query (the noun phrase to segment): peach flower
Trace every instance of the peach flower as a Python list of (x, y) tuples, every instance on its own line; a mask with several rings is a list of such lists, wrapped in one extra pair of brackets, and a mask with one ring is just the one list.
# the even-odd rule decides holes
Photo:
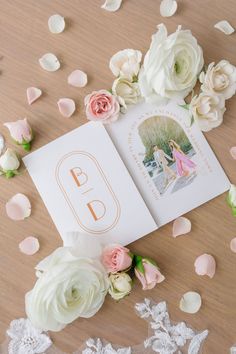
[(102, 254), (102, 262), (105, 268), (107, 269), (108, 273), (116, 273), (127, 269), (131, 266), (133, 257), (129, 250), (121, 245), (113, 244), (105, 247)]
[(142, 285), (142, 289), (144, 290), (148, 290), (153, 289), (156, 285), (156, 284), (160, 283), (165, 280), (165, 277), (162, 275), (154, 261), (144, 258), (137, 256), (136, 255), (137, 261), (136, 260), (135, 274), (137, 278), (138, 278)]
[(97, 121), (104, 123), (110, 123), (117, 120), (119, 116), (120, 111), (120, 107), (119, 102), (117, 97), (113, 95), (107, 90), (101, 90), (99, 91), (94, 91), (90, 94), (86, 96), (84, 101), (86, 108), (86, 113), (88, 120)]

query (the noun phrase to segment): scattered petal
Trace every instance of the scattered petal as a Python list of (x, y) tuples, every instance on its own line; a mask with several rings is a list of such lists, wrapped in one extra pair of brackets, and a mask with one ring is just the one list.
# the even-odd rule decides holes
[(185, 234), (189, 233), (191, 230), (191, 224), (190, 220), (185, 217), (180, 217), (176, 219), (173, 224), (173, 237), (176, 237)]
[(3, 151), (5, 146), (5, 140), (2, 134), (0, 134), (0, 156)]
[(21, 220), (23, 220), (31, 215), (31, 205), (29, 200), (25, 195), (18, 193), (9, 200), (6, 204), (6, 211), (9, 218), (16, 221)]
[(122, 0), (106, 0), (104, 4), (100, 7), (110, 12), (114, 12), (118, 10), (119, 10), (120, 7), (122, 3)]
[(231, 153), (232, 158), (236, 160), (236, 145), (234, 148), (233, 146), (230, 150), (230, 155)]
[(27, 255), (32, 255), (38, 252), (38, 251), (40, 247), (38, 239), (32, 236), (26, 238), (21, 242), (19, 244), (19, 248), (21, 252)]
[(173, 0), (162, 0), (160, 6), (160, 12), (161, 16), (166, 17), (170, 17), (174, 15), (177, 10), (178, 4), (177, 6), (177, 1)]
[(56, 14), (49, 17), (48, 24), (49, 29), (51, 33), (58, 34), (63, 32), (65, 28), (65, 22), (64, 17), (58, 14)]
[(68, 77), (68, 84), (69, 84), (76, 87), (84, 87), (86, 86), (88, 81), (86, 73), (80, 70), (74, 70)]
[(34, 102), (42, 95), (42, 91), (38, 88), (34, 87), (31, 87), (27, 88), (27, 96), (28, 104), (30, 105)]
[(73, 100), (69, 98), (61, 98), (57, 103), (59, 110), (62, 115), (63, 116), (68, 118), (72, 116), (76, 108), (74, 100)]
[(192, 291), (185, 293), (181, 299), (180, 302), (179, 306), (180, 310), (186, 313), (192, 314), (196, 313), (200, 310), (202, 303), (201, 296), (197, 292), (193, 292)]
[(230, 35), (235, 32), (235, 29), (231, 26), (229, 22), (225, 20), (221, 21), (215, 24), (214, 27), (219, 30), (223, 32), (224, 34), (229, 35)]
[(54, 54), (50, 53), (45, 53), (39, 60), (40, 66), (45, 70), (51, 72), (57, 71), (60, 67), (60, 63), (58, 59)]
[(206, 275), (212, 278), (214, 277), (216, 269), (216, 264), (215, 260), (213, 256), (208, 254), (204, 254), (196, 258), (194, 265), (195, 267), (195, 272), (199, 275)]
[(230, 243), (230, 248), (232, 252), (236, 253), (236, 238), (233, 238)]

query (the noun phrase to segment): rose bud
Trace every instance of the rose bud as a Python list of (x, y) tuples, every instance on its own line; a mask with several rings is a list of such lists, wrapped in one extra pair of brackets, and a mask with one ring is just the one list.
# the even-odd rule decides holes
[(120, 273), (114, 274), (110, 274), (109, 278), (110, 286), (108, 291), (111, 296), (113, 299), (118, 301), (126, 296), (131, 292), (132, 288), (132, 280), (128, 274), (124, 272)]
[(20, 165), (19, 159), (14, 151), (8, 148), (4, 154), (0, 157), (0, 173), (1, 175), (5, 175), (6, 178), (10, 178), (13, 177), (18, 174), (18, 171), (17, 171)]
[(126, 270), (131, 267), (132, 263), (133, 256), (130, 252), (129, 249), (117, 244), (112, 244), (105, 247), (102, 254), (102, 262), (108, 273), (116, 273), (120, 271)]
[(236, 186), (232, 184), (230, 189), (228, 193), (227, 200), (228, 203), (232, 210), (233, 215), (236, 216)]
[(32, 130), (26, 118), (25, 119), (16, 121), (17, 122), (8, 122), (4, 124), (9, 130), (10, 134), (13, 139), (18, 145), (22, 145), (23, 148), (28, 152), (31, 148), (31, 144), (30, 144), (33, 139), (33, 135)]
[(142, 285), (143, 290), (148, 290), (153, 289), (156, 285), (157, 284), (162, 282), (165, 278), (161, 273), (155, 262), (151, 259), (144, 258), (140, 256), (135, 256), (135, 260), (136, 264), (135, 269), (135, 274), (137, 278), (138, 278)]

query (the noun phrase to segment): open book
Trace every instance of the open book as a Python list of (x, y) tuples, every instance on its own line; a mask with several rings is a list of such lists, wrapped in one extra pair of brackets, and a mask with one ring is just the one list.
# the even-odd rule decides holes
[(151, 232), (181, 215), (206, 202), (229, 189), (230, 183), (223, 170), (203, 135), (196, 124), (191, 124), (191, 119), (187, 110), (173, 102), (163, 106), (157, 106), (145, 103), (141, 103), (132, 107), (117, 121), (106, 127), (99, 123), (88, 123), (66, 134), (27, 156), (23, 160), (64, 242), (69, 231), (76, 231), (97, 235), (105, 243), (119, 243), (126, 245)]

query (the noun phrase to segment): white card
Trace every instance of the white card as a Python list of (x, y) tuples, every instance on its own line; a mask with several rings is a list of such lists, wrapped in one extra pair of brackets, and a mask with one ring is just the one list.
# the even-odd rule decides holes
[(66, 233), (73, 231), (78, 231), (95, 235), (104, 243), (118, 243), (126, 245), (155, 230), (157, 226), (113, 144), (103, 125), (94, 123), (88, 123), (76, 129), (57, 139), (36, 151), (29, 154), (23, 160), (54, 222), (63, 240), (66, 241)]
[(204, 136), (195, 123), (191, 125), (191, 118), (188, 111), (176, 103), (170, 102), (164, 106), (158, 106), (145, 103), (141, 103), (130, 108), (124, 116), (106, 128), (110, 136), (125, 164), (158, 226), (163, 225), (208, 201), (229, 189), (230, 183)]

